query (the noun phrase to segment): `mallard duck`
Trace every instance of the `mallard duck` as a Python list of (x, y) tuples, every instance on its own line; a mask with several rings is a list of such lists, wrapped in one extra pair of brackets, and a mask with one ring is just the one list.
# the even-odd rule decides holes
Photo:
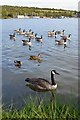
[(42, 44), (43, 39), (42, 38), (42, 34), (41, 37), (36, 37), (38, 36), (35, 37), (36, 41), (41, 42)]
[(23, 44), (23, 45), (27, 45), (31, 46), (31, 38), (28, 39), (30, 40), (22, 40)]
[(56, 31), (57, 34), (63, 34), (64, 35), (65, 30), (61, 30), (63, 31)]
[(22, 63), (21, 61), (17, 60), (14, 61), (15, 65), (15, 66), (20, 67), (21, 67)]
[(31, 55), (29, 59), (32, 60), (39, 60), (41, 55), (39, 52), (38, 56), (32, 55)]
[(13, 34), (8, 35), (10, 36), (10, 39), (16, 39), (16, 36), (14, 32)]
[(43, 78), (26, 78), (25, 81), (27, 82), (27, 86), (29, 86), (32, 90), (40, 92), (48, 91), (52, 91), (56, 89), (57, 89), (57, 84), (54, 79), (54, 75), (57, 74), (58, 75), (60, 74), (55, 71), (57, 70), (51, 70), (51, 82), (50, 82), (47, 80)]
[(70, 40), (71, 38), (71, 34), (67, 35), (69, 36), (61, 36), (62, 39)]

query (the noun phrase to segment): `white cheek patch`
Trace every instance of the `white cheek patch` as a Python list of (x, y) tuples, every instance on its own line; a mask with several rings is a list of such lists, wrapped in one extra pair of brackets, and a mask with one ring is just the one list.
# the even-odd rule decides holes
[(52, 70), (52, 74), (55, 74), (54, 70), (53, 72)]

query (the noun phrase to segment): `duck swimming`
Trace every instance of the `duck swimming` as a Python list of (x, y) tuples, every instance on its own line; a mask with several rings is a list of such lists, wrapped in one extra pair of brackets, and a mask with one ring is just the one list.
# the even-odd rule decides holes
[(15, 65), (15, 66), (20, 67), (21, 67), (22, 63), (21, 61), (17, 60), (14, 61)]
[(31, 55), (29, 59), (32, 60), (40, 60), (41, 53), (40, 55), (40, 52), (37, 56), (33, 55)]
[(52, 91), (56, 89), (57, 89), (57, 84), (54, 79), (54, 75), (57, 74), (58, 75), (60, 74), (55, 71), (57, 70), (51, 70), (51, 82), (50, 82), (47, 80), (43, 78), (26, 78), (25, 81), (27, 82), (27, 86), (29, 86), (32, 90), (40, 92), (48, 91)]

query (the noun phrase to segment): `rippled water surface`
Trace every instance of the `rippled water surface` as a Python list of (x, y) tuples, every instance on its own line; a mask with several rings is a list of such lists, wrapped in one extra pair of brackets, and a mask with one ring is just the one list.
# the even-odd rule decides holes
[[(65, 98), (66, 100), (66, 96), (70, 95), (71, 96), (77, 97), (78, 93), (78, 20), (75, 18), (68, 18), (66, 19), (3, 19), (2, 22), (2, 66), (3, 64), (2, 72), (2, 76), (3, 90), (2, 88), (3, 96), (3, 103), (7, 105), (9, 103), (11, 103), (11, 100), (15, 102), (13, 103), (16, 104), (22, 103), (24, 98), (30, 96), (34, 96), (39, 95), (43, 97), (43, 99), (46, 95), (49, 100), (50, 94), (50, 92), (46, 93), (38, 93), (33, 91), (29, 88), (26, 86), (25, 79), (27, 77), (41, 77), (50, 80), (50, 72), (53, 68), (54, 69), (61, 74), (58, 77), (56, 74), (55, 79), (58, 85), (58, 88), (56, 92), (57, 96), (61, 96), (60, 99)], [(29, 46), (24, 46), (23, 47), (21, 39), (26, 39), (26, 37), (22, 35), (16, 35), (16, 41), (12, 40), (9, 38), (9, 34), (13, 33), (15, 29), (19, 29), (17, 28), (25, 29), (27, 32), (30, 28), (35, 34), (36, 32), (39, 36), (43, 34), (43, 43), (38, 43), (35, 39), (31, 40), (32, 44), (31, 49), (29, 49)], [(46, 35), (49, 30), (62, 30), (64, 29), (65, 31), (65, 35), (72, 34), (72, 36), (71, 41), (68, 41), (68, 45), (64, 50), (64, 46), (59, 46), (55, 45), (55, 39), (54, 37), (50, 38)], [(29, 60), (30, 55), (38, 55), (36, 54), (41, 53), (41, 63), (38, 63), (38, 61), (35, 61)], [(14, 66), (14, 60), (21, 60), (23, 64), (22, 64), (21, 68), (18, 68)], [(57, 36), (57, 39), (60, 39), (60, 36)]]

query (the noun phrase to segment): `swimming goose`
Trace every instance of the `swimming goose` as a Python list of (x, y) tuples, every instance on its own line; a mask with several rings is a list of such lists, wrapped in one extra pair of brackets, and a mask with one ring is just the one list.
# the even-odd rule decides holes
[(37, 34), (37, 32), (35, 35), (31, 34), (30, 37), (32, 39), (36, 38)]
[(61, 36), (62, 39), (70, 40), (71, 38), (71, 34), (67, 35), (69, 36)]
[(23, 44), (23, 45), (27, 45), (31, 46), (31, 38), (28, 39), (30, 40), (22, 40)]
[(25, 35), (26, 33), (25, 29), (22, 31), (17, 32), (20, 34), (18, 35)]
[(10, 39), (15, 39), (16, 37), (15, 33), (9, 35), (10, 37)]
[(32, 33), (27, 35), (27, 37), (32, 39), (36, 38), (37, 34), (37, 32), (34, 36), (33, 32), (34, 33), (33, 31)]
[(21, 30), (21, 28), (20, 28), (16, 30), (13, 31), (20, 32)]
[(54, 33), (54, 29), (53, 31), (48, 31), (48, 34)]
[(37, 56), (33, 55), (31, 55), (29, 59), (32, 60), (40, 60), (41, 53), (40, 55), (40, 52)]
[(28, 31), (26, 31), (25, 36), (29, 36), (28, 35), (32, 34), (32, 30), (31, 29)]
[(36, 37), (38, 36), (35, 37), (36, 41), (41, 42), (42, 44), (43, 39), (42, 38), (42, 34), (41, 37)]
[(63, 31), (56, 31), (57, 34), (63, 34), (64, 36), (64, 31), (66, 30), (61, 30)]
[(26, 78), (25, 81), (27, 82), (27, 86), (29, 86), (32, 90), (40, 92), (41, 90), (41, 92), (48, 91), (52, 91), (56, 89), (57, 88), (57, 84), (54, 79), (54, 75), (57, 74), (58, 75), (60, 74), (55, 71), (57, 70), (52, 70), (51, 73), (51, 82), (50, 82), (47, 80), (43, 78)]
[(21, 67), (22, 63), (21, 61), (17, 60), (14, 61), (15, 65), (15, 66), (20, 67)]
[(62, 44), (67, 45), (66, 39), (62, 40), (59, 40), (55, 39), (56, 45), (64, 45)]
[(55, 35), (55, 31), (54, 30), (52, 31), (48, 31), (48, 37), (51, 37)]

